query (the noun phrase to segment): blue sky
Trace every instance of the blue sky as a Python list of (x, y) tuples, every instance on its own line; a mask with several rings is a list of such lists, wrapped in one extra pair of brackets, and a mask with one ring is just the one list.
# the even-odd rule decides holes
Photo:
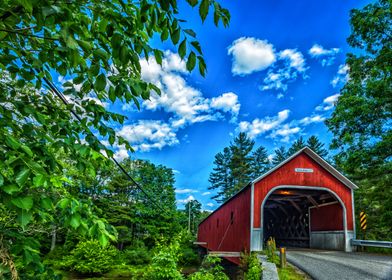
[[(282, 145), (287, 146), (302, 134), (305, 138), (316, 134), (324, 143), (329, 144), (331, 136), (323, 122), (333, 111), (333, 103), (337, 100), (339, 89), (346, 79), (345, 54), (350, 51), (345, 39), (350, 35), (349, 18), (349, 9), (363, 7), (368, 1), (349, 0), (341, 1), (254, 1), (221, 1), (222, 5), (229, 9), (232, 17), (229, 28), (215, 27), (211, 16), (202, 24), (197, 11), (180, 1), (180, 16), (187, 21), (181, 27), (194, 29), (202, 47), (208, 70), (206, 78), (201, 77), (196, 71), (190, 75), (185, 69), (185, 62), (180, 60), (173, 47), (168, 43), (162, 45), (158, 39), (152, 41), (153, 45), (166, 51), (162, 68), (152, 59), (142, 61), (142, 77), (148, 81), (156, 83), (162, 90), (162, 97), (153, 95), (150, 100), (143, 103), (139, 113), (133, 105), (118, 104), (106, 104), (109, 110), (123, 113), (129, 118), (124, 126), (117, 128), (118, 133), (130, 141), (137, 152), (130, 157), (150, 160), (155, 163), (165, 165), (175, 170), (178, 207), (183, 208), (186, 201), (193, 198), (199, 200), (205, 210), (213, 210), (218, 206), (207, 191), (209, 174), (213, 166), (214, 155), (226, 147), (239, 131), (247, 132), (256, 142), (256, 146), (263, 145), (272, 155), (274, 149)], [(128, 156), (122, 147), (116, 147), (118, 160)]]

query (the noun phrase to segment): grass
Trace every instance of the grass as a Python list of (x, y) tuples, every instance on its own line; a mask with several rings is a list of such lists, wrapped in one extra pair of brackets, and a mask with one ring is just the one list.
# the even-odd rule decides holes
[(278, 271), (278, 275), (280, 280), (307, 280), (311, 279), (304, 273), (293, 266), (288, 264), (286, 268), (279, 268), (277, 265)]

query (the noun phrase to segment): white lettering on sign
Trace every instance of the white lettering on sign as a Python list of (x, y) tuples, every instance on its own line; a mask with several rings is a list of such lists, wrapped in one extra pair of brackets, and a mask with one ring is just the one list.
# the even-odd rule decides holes
[(295, 168), (295, 172), (308, 173), (313, 173), (313, 169), (309, 168)]

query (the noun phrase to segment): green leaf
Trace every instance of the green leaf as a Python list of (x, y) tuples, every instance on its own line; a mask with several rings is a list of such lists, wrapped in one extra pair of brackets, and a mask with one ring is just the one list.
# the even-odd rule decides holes
[(106, 235), (102, 233), (100, 233), (99, 236), (99, 240), (100, 244), (104, 247), (106, 247), (108, 243), (108, 239)]
[(79, 227), (81, 218), (80, 214), (76, 213), (77, 214), (72, 215), (70, 222), (70, 225), (75, 229)]
[(25, 145), (22, 145), (21, 148), (23, 151), (31, 157), (33, 156), (33, 153), (29, 147)]
[(169, 35), (169, 32), (167, 28), (166, 28), (162, 31), (161, 36), (161, 40), (162, 42), (167, 40)]
[(199, 71), (202, 76), (205, 77), (206, 71), (206, 65), (204, 60), (202, 56), (198, 56), (199, 66)]
[(19, 213), (17, 219), (18, 223), (22, 226), (23, 229), (32, 219), (32, 212), (28, 211), (22, 209)]
[(198, 0), (185, 0), (193, 7), (194, 7), (198, 4)]
[(3, 186), (4, 182), (4, 178), (0, 173), (0, 186)]
[(191, 36), (195, 38), (196, 37), (196, 33), (191, 29), (185, 29), (184, 32)]
[(16, 175), (15, 181), (19, 186), (23, 186), (26, 182), (30, 174), (31, 170), (29, 168), (25, 167)]
[(21, 188), (16, 185), (6, 185), (8, 186), (4, 186), (2, 187), (3, 191), (11, 195), (14, 193), (18, 192), (20, 189)]
[(180, 44), (178, 50), (179, 56), (183, 59), (185, 57), (186, 53), (186, 39), (184, 39)]
[(123, 44), (120, 48), (120, 59), (122, 64), (125, 65), (129, 62), (129, 49), (124, 45)]
[(175, 45), (179, 42), (180, 36), (180, 28), (178, 28), (171, 34), (171, 38), (174, 45)]
[(33, 179), (33, 183), (35, 187), (42, 187), (44, 184), (46, 180), (44, 175), (43, 174), (40, 174), (36, 175)]
[(193, 51), (189, 54), (188, 59), (186, 65), (186, 67), (188, 71), (192, 71), (194, 69), (196, 62), (196, 56), (194, 52)]
[(191, 44), (197, 51), (199, 54), (202, 54), (202, 52), (200, 44), (198, 41), (192, 41)]
[(153, 52), (154, 52), (154, 56), (156, 60), (156, 62), (160, 65), (162, 65), (162, 52), (160, 50), (154, 49)]
[(32, 208), (33, 204), (33, 200), (32, 196), (27, 196), (25, 197), (19, 197), (11, 199), (12, 204), (13, 204), (19, 208), (22, 209), (26, 210), (30, 210)]
[(199, 7), (199, 13), (202, 20), (202, 22), (204, 22), (207, 16), (209, 11), (209, 7), (210, 3), (209, 0), (202, 0), (202, 1)]
[(10, 135), (6, 135), (5, 142), (9, 147), (15, 150), (18, 149), (21, 145), (15, 138)]
[(95, 90), (100, 91), (104, 90), (106, 86), (106, 76), (102, 73), (100, 74), (99, 74), (95, 81), (94, 86)]
[(43, 197), (45, 198), (41, 198), (40, 202), (42, 207), (45, 209), (49, 209), (48, 210), (53, 208), (53, 205), (51, 199), (47, 197)]

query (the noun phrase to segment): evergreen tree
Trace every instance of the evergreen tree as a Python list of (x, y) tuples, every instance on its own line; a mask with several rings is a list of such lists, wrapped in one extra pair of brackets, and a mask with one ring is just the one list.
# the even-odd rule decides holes
[(274, 151), (275, 154), (272, 160), (272, 163), (274, 166), (280, 163), (285, 160), (288, 156), (288, 152), (287, 152), (285, 147), (283, 146), (280, 147)]
[(300, 136), (292, 145), (289, 149), (288, 152), (288, 156), (290, 156), (294, 154), (306, 146), (305, 140), (304, 140), (302, 136)]
[(328, 155), (328, 151), (324, 148), (324, 144), (320, 142), (320, 141), (317, 137), (313, 135), (307, 141), (307, 146), (320, 156), (324, 158)]
[(271, 166), (270, 162), (268, 158), (267, 150), (263, 147), (261, 146), (255, 150), (252, 154), (251, 159), (251, 164), (253, 173), (252, 174), (252, 179), (255, 179), (260, 176), (267, 171), (268, 171)]
[(216, 195), (211, 198), (214, 199), (218, 202), (221, 202), (225, 200), (226, 196), (225, 194), (227, 189), (233, 188), (233, 181), (231, 172), (230, 167), (231, 159), (232, 155), (229, 147), (225, 147), (223, 151), (215, 155), (214, 166), (213, 170), (209, 177), (209, 181), (211, 185), (207, 188), (210, 190), (216, 190), (218, 191)]
[(230, 167), (234, 183), (234, 188), (226, 190), (225, 194), (229, 197), (235, 193), (246, 185), (251, 181), (252, 177), (252, 161), (251, 152), (253, 149), (255, 142), (249, 138), (245, 133), (240, 133), (234, 140), (230, 147), (232, 155), (230, 165)]
[(256, 151), (252, 152), (255, 142), (248, 137), (245, 133), (240, 133), (228, 147), (224, 148), (223, 152), (219, 152), (215, 157), (213, 170), (209, 177), (210, 187), (209, 185), (209, 190), (217, 190), (217, 194), (211, 198), (214, 199), (219, 203), (225, 201), (242, 188), (246, 186), (250, 181), (264, 172), (268, 167), (269, 163), (266, 151), (263, 147), (259, 147)]

